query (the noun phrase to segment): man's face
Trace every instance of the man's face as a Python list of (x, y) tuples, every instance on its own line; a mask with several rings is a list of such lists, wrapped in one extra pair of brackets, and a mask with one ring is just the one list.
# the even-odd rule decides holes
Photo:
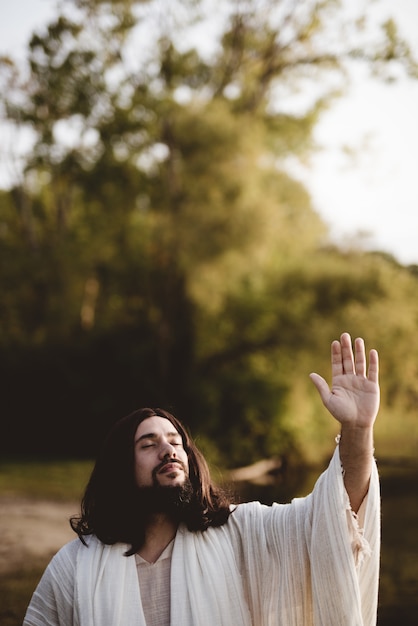
[(157, 416), (152, 416), (139, 424), (135, 434), (135, 478), (138, 487), (148, 487), (157, 485), (161, 486), (174, 487), (182, 486), (188, 474), (188, 458), (183, 446), (182, 438), (174, 426), (168, 419)]

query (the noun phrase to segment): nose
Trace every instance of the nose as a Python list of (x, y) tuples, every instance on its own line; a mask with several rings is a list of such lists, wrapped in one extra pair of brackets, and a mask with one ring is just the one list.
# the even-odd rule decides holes
[(176, 450), (174, 446), (167, 441), (163, 441), (160, 447), (160, 457), (163, 461), (165, 459), (176, 458)]

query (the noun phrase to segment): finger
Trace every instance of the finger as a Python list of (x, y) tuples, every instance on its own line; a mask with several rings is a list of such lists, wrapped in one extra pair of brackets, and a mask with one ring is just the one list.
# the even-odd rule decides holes
[(342, 333), (340, 340), (341, 345), (342, 359), (343, 369), (345, 374), (353, 374), (355, 370), (353, 353), (351, 339), (349, 333)]
[(378, 383), (379, 371), (379, 359), (377, 350), (371, 349), (369, 357), (369, 361), (368, 378), (371, 382)]
[(332, 378), (343, 374), (344, 372), (342, 357), (341, 345), (339, 341), (336, 340), (331, 343), (331, 358), (332, 374)]
[(355, 370), (357, 375), (366, 377), (366, 360), (364, 340), (361, 338), (357, 338), (355, 341)]
[(327, 400), (329, 397), (331, 392), (329, 387), (327, 383), (324, 378), (316, 373), (311, 373), (310, 378), (314, 384), (318, 391), (323, 403), (326, 404)]

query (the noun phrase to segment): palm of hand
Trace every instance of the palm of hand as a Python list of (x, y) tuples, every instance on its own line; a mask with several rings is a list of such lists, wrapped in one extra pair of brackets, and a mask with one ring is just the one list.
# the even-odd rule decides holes
[(333, 341), (331, 349), (332, 379), (332, 389), (330, 389), (326, 381), (316, 373), (310, 374), (311, 378), (318, 390), (324, 405), (341, 424), (348, 424), (360, 428), (372, 426), (378, 412), (380, 397), (378, 381), (378, 356), (376, 350), (370, 350), (369, 369), (366, 377), (366, 360), (365, 349), (363, 340), (359, 338), (355, 340), (355, 354), (353, 354), (350, 335), (343, 332), (340, 341)]
[(349, 424), (359, 427), (367, 427), (372, 425), (376, 417), (379, 406), (379, 388), (377, 384), (363, 376), (343, 374), (334, 377), (332, 387), (328, 397), (324, 399), (324, 404), (334, 417), (342, 424)]

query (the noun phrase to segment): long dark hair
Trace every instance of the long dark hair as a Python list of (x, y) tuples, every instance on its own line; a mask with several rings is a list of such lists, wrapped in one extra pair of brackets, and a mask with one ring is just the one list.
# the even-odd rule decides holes
[(214, 485), (205, 459), (192, 440), (185, 426), (172, 414), (162, 409), (141, 408), (116, 422), (110, 431), (98, 456), (83, 497), (81, 505), (81, 514), (70, 519), (70, 525), (82, 541), (84, 536), (94, 534), (105, 544), (113, 544), (119, 542), (130, 544), (131, 548), (125, 555), (133, 554), (144, 544), (147, 513), (137, 506), (137, 487), (134, 475), (134, 438), (138, 425), (144, 420), (153, 416), (163, 417), (170, 421), (181, 436), (189, 463), (189, 476), (193, 490), (192, 499), (183, 516), (183, 520), (190, 531), (203, 531), (212, 526), (221, 526), (228, 520), (230, 513), (230, 500), (223, 490)]

